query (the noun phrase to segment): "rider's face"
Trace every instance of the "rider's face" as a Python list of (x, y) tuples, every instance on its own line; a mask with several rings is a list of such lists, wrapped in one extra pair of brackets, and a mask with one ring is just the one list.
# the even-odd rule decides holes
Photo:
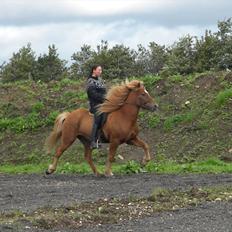
[(98, 77), (101, 76), (102, 72), (102, 68), (103, 67), (99, 66), (94, 70), (93, 71), (93, 75)]

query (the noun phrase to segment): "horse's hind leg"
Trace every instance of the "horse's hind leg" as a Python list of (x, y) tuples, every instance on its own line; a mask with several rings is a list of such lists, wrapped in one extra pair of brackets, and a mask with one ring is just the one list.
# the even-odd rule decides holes
[(97, 170), (93, 162), (92, 157), (92, 150), (91, 150), (89, 145), (85, 145), (85, 158), (88, 163), (90, 166), (93, 172), (96, 176), (99, 176), (100, 174)]
[(145, 153), (143, 159), (143, 164), (145, 164), (152, 159), (151, 158), (151, 157), (148, 144), (137, 137), (133, 138), (135, 139), (130, 140), (130, 144), (132, 144), (138, 147), (144, 148), (143, 149)]
[(47, 171), (46, 170), (46, 174), (50, 174), (54, 172), (56, 169), (58, 161), (60, 157), (67, 148), (72, 145), (72, 144), (75, 140), (76, 139), (76, 135), (74, 130), (64, 130), (63, 134), (62, 132), (61, 144), (56, 150), (55, 157), (54, 155), (52, 164), (50, 164)]

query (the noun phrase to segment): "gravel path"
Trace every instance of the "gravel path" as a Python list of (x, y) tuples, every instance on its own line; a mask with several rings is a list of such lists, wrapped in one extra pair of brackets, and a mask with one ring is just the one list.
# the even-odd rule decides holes
[[(103, 198), (126, 198), (131, 196), (142, 197), (150, 196), (153, 190), (158, 187), (169, 188), (189, 188), (193, 186), (201, 186), (232, 185), (232, 174), (220, 174), (216, 175), (210, 174), (167, 175), (147, 174), (140, 174), (117, 176), (110, 178), (102, 177), (98, 178), (92, 175), (66, 175), (56, 174), (46, 178), (42, 175), (35, 174), (29, 175), (10, 175), (0, 174), (0, 212), (8, 212), (18, 210), (28, 212), (35, 210), (41, 207), (48, 206), (54, 207), (71, 205), (76, 202), (96, 201)], [(202, 232), (206, 231), (217, 232), (232, 232), (232, 202), (211, 202), (200, 206), (171, 212), (157, 213), (150, 217), (146, 217), (138, 220), (125, 221), (118, 224), (96, 226), (92, 226), (78, 230), (84, 232), (90, 232), (94, 231), (98, 232), (115, 231), (170, 231), (174, 232), (187, 231)], [(52, 230), (38, 230), (27, 224), (22, 224), (4, 225), (0, 225), (0, 232), (28, 232), (47, 232)], [(64, 230), (60, 229), (52, 231), (69, 232), (74, 232), (71, 230)]]
[(0, 175), (0, 212), (8, 211), (18, 209), (21, 211), (32, 211), (37, 209), (37, 208), (50, 205), (54, 207), (57, 206), (68, 205), (74, 202), (93, 201), (103, 198), (110, 198), (114, 197), (125, 198), (129, 196), (138, 196), (140, 197), (149, 196), (156, 187), (173, 188), (184, 188), (194, 186), (202, 186), (226, 184), (232, 184), (232, 174), (206, 175), (168, 175), (146, 174), (140, 174), (117, 176), (110, 178), (102, 177), (100, 178), (90, 175), (83, 176), (79, 175), (58, 175), (56, 174), (47, 178), (41, 175), (36, 174), (28, 175), (4, 175)]

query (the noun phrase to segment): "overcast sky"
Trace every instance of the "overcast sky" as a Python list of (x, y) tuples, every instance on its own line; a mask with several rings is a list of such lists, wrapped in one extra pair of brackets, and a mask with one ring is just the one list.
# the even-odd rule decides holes
[(0, 0), (0, 62), (6, 60), (21, 47), (29, 42), (32, 42), (32, 48), (36, 51), (37, 55), (41, 53), (47, 52), (48, 45), (53, 43), (58, 47), (58, 51), (61, 57), (69, 60), (74, 51), (78, 51), (83, 44), (90, 44), (95, 48), (98, 43), (102, 40), (108, 40), (111, 46), (117, 43), (122, 43), (136, 49), (137, 44), (147, 45), (149, 42), (154, 41), (160, 44), (164, 44), (169, 45), (183, 35), (189, 34), (198, 36), (204, 34), (205, 29), (216, 30), (217, 21), (226, 19), (232, 16), (232, 0), (41, 0), (37, 1), (29, 0)]

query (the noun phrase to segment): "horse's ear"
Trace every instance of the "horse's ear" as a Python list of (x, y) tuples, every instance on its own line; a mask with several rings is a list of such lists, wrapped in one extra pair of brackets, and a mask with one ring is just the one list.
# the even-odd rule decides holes
[(126, 85), (126, 87), (130, 92), (131, 88), (130, 87)]
[(137, 88), (138, 87), (139, 88), (144, 87), (143, 82), (138, 82)]

